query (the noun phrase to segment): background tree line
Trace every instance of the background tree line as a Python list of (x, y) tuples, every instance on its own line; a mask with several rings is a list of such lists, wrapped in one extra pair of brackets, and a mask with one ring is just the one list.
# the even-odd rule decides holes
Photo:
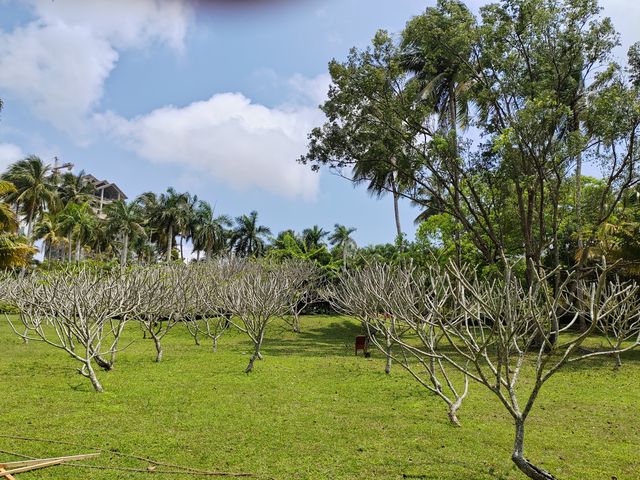
[(344, 268), (358, 249), (352, 235), (356, 229), (337, 224), (332, 232), (315, 225), (298, 233), (288, 229), (273, 236), (270, 228), (260, 224), (257, 211), (234, 218), (216, 214), (209, 203), (188, 192), (179, 192), (170, 187), (163, 193), (145, 192), (132, 201), (118, 200), (105, 204), (101, 212), (93, 183), (81, 172), (77, 175), (71, 172), (62, 173), (36, 156), (30, 156), (9, 166), (0, 177), (0, 226), (3, 231), (0, 241), (0, 259), (6, 268), (27, 265), (37, 250), (33, 245), (40, 240), (44, 260), (75, 262), (88, 259), (104, 262), (117, 261), (123, 266), (129, 263), (151, 263), (186, 259), (191, 251), (197, 261), (231, 253), (240, 257), (269, 257), (312, 261), (330, 272)]

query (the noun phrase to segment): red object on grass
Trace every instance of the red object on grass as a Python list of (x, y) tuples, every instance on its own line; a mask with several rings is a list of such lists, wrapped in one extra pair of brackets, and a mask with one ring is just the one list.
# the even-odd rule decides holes
[(365, 353), (366, 353), (368, 349), (368, 340), (367, 336), (363, 335), (358, 335), (357, 337), (356, 335), (355, 346), (355, 355), (357, 355), (358, 351), (358, 350), (362, 350), (364, 354)]

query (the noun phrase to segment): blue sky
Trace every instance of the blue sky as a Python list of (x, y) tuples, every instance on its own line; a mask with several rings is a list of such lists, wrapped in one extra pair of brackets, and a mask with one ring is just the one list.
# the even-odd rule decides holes
[[(434, 1), (402, 0), (290, 0), (249, 7), (195, 9), (192, 5), (176, 0), (94, 0), (85, 3), (74, 0), (0, 0), (0, 96), (6, 104), (0, 116), (0, 168), (29, 153), (51, 162), (55, 155), (99, 177), (116, 182), (132, 198), (146, 190), (163, 191), (169, 186), (192, 192), (214, 204), (218, 212), (235, 216), (258, 209), (260, 221), (276, 232), (286, 228), (302, 229), (316, 223), (330, 230), (335, 222), (358, 228), (355, 237), (360, 245), (393, 241), (395, 233), (391, 198), (371, 199), (363, 188), (357, 188), (325, 171), (316, 175), (294, 161), (305, 151), (307, 130), (323, 121), (317, 106), (322, 101), (328, 84), (327, 64), (332, 58), (345, 59), (350, 46), (365, 47), (379, 27), (395, 32)], [(640, 3), (633, 0), (604, 0), (601, 4), (621, 32), (624, 46), (639, 38), (635, 24), (640, 17)], [(402, 206), (403, 228), (413, 237), (413, 218), (418, 212), (407, 204)], [(475, 8), (482, 2), (476, 0), (468, 3)]]

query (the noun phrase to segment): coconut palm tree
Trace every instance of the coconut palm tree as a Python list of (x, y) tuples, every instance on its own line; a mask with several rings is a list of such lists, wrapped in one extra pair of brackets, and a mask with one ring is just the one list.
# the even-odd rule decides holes
[(327, 237), (329, 233), (320, 227), (316, 225), (314, 226), (303, 230), (302, 235), (302, 240), (304, 244), (308, 249), (312, 249), (319, 248), (325, 245), (323, 238)]
[[(477, 78), (470, 69), (472, 52), (472, 38), (469, 34), (475, 27), (475, 19), (469, 9), (461, 2), (439, 2), (437, 7), (429, 8), (425, 14), (409, 22), (403, 38), (403, 67), (415, 75), (414, 80), (422, 85), (422, 98), (433, 110), (442, 133), (451, 142), (451, 153), (448, 166), (453, 185), (454, 202), (456, 209), (460, 209), (460, 189), (459, 128), (465, 129), (469, 124), (470, 107), (474, 100), (474, 90)], [(459, 265), (461, 259), (460, 228), (459, 223), (455, 231), (456, 259)], [(452, 30), (462, 32), (460, 35), (451, 35)]]
[(263, 254), (266, 249), (266, 243), (264, 237), (271, 235), (271, 231), (268, 227), (258, 225), (257, 220), (258, 215), (256, 211), (252, 211), (249, 215), (243, 215), (235, 218), (236, 224), (230, 235), (230, 248), (237, 254), (243, 256), (258, 256)]
[(186, 194), (176, 192), (171, 186), (166, 192), (158, 195), (152, 192), (147, 192), (140, 195), (136, 202), (143, 206), (147, 220), (152, 227), (156, 230), (155, 235), (159, 245), (163, 238), (166, 242), (166, 261), (170, 263), (175, 237), (178, 233), (184, 218), (184, 205), (188, 200)]
[(61, 230), (67, 235), (69, 243), (69, 260), (73, 260), (72, 247), (74, 241), (76, 246), (76, 261), (81, 260), (81, 249), (93, 236), (98, 225), (98, 220), (92, 208), (87, 203), (80, 205), (71, 203), (67, 205), (59, 214), (59, 218)]
[(50, 165), (44, 164), (39, 157), (32, 155), (9, 166), (1, 178), (14, 184), (17, 192), (7, 195), (7, 199), (17, 205), (16, 212), (22, 210), (26, 216), (27, 228), (27, 238), (32, 242), (31, 235), (33, 226), (38, 216), (45, 208), (53, 209), (58, 201), (56, 186), (52, 179)]
[(397, 170), (386, 168), (379, 168), (382, 165), (378, 164), (378, 168), (372, 169), (367, 169), (367, 162), (357, 162), (353, 171), (353, 180), (355, 184), (368, 183), (367, 188), (368, 192), (373, 196), (379, 198), (390, 192), (392, 195), (394, 210), (394, 217), (396, 228), (396, 232), (398, 237), (402, 235), (402, 231), (399, 207), (400, 192), (397, 179)]
[(126, 268), (130, 241), (136, 238), (145, 236), (145, 230), (143, 224), (142, 210), (139, 204), (132, 202), (128, 204), (123, 200), (117, 200), (107, 205), (105, 211), (107, 218), (107, 230), (111, 233), (120, 238), (122, 242), (121, 257), (120, 259), (121, 269)]
[(191, 230), (192, 234), (194, 249), (197, 253), (198, 259), (201, 251), (204, 251), (207, 260), (211, 259), (214, 253), (224, 249), (227, 236), (226, 228), (231, 227), (232, 223), (231, 219), (225, 215), (214, 217), (213, 209), (209, 203), (204, 201), (200, 201), (196, 210)]
[(44, 212), (36, 224), (35, 223), (33, 234), (34, 240), (43, 240), (44, 252), (44, 258), (50, 261), (52, 251), (54, 247), (63, 245), (68, 241), (62, 233), (62, 228), (59, 219), (59, 212)]
[[(28, 263), (37, 250), (31, 246), (25, 238), (14, 233), (18, 227), (18, 222), (15, 214), (8, 203), (0, 202), (0, 268), (12, 268), (24, 266)], [(15, 193), (16, 189), (11, 182), (0, 180), (0, 196), (6, 196)]]
[(184, 250), (183, 245), (184, 241), (188, 241), (193, 239), (194, 230), (196, 221), (197, 209), (199, 202), (197, 195), (192, 195), (186, 191), (181, 199), (180, 204), (180, 209), (179, 230), (178, 230), (180, 237), (180, 256), (181, 260), (184, 260)]
[[(18, 228), (18, 221), (15, 213), (11, 209), (10, 205), (5, 202), (0, 202), (0, 231), (16, 231)], [(15, 193), (17, 190), (14, 184), (8, 181), (0, 180), (0, 197), (5, 198)]]
[(58, 196), (63, 207), (70, 203), (80, 204), (87, 203), (91, 204), (97, 200), (94, 194), (94, 186), (85, 180), (85, 173), (83, 169), (78, 175), (68, 172), (63, 174), (60, 179), (60, 184), (58, 188)]
[(343, 269), (346, 270), (347, 258), (348, 250), (357, 250), (357, 244), (351, 236), (357, 229), (352, 227), (350, 228), (339, 224), (335, 224), (333, 233), (329, 237), (329, 241), (331, 245), (342, 250), (343, 264)]

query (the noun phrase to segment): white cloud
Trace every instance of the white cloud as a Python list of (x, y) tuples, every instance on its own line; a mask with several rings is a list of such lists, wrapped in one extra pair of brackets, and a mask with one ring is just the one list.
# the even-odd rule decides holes
[(78, 2), (74, 0), (31, 0), (36, 19), (10, 32), (0, 31), (0, 88), (16, 95), (26, 103), (38, 117), (49, 122), (58, 128), (83, 138), (87, 134), (86, 117), (98, 104), (103, 94), (104, 83), (117, 64), (119, 49), (144, 47), (153, 41), (162, 42), (178, 50), (182, 49), (190, 13), (185, 3), (177, 0), (93, 0), (89, 2)]
[(312, 78), (306, 77), (300, 74), (296, 74), (289, 79), (288, 82), (289, 86), (300, 96), (309, 100), (316, 106), (318, 106), (326, 100), (331, 80), (329, 73), (325, 73)]
[(206, 172), (214, 178), (240, 190), (257, 188), (288, 197), (314, 198), (318, 190), (319, 176), (294, 161), (305, 152), (307, 132), (322, 120), (320, 112), (316, 109), (302, 106), (270, 108), (254, 103), (240, 93), (224, 93), (215, 95), (208, 100), (195, 102), (183, 107), (168, 106), (129, 120), (112, 113), (96, 116), (97, 122), (126, 148), (153, 162), (179, 165), (198, 172)]
[(67, 0), (32, 0), (35, 11), (42, 21), (49, 24), (60, 22), (70, 26), (89, 27), (94, 35), (107, 40), (116, 48), (141, 47), (152, 41), (159, 40), (176, 49), (182, 49), (191, 11), (186, 2), (177, 0), (95, 0), (87, 1)]
[(13, 144), (7, 143), (0, 143), (0, 172), (4, 171), (10, 164), (25, 157), (24, 153), (20, 147)]
[(51, 122), (58, 128), (69, 131), (81, 129), (83, 116), (97, 103), (102, 94), (103, 84), (118, 59), (117, 52), (104, 40), (96, 37), (86, 28), (68, 25), (60, 23), (51, 25), (34, 22), (9, 34), (0, 33), (0, 88), (9, 90), (21, 97), (32, 109), (37, 116)]

